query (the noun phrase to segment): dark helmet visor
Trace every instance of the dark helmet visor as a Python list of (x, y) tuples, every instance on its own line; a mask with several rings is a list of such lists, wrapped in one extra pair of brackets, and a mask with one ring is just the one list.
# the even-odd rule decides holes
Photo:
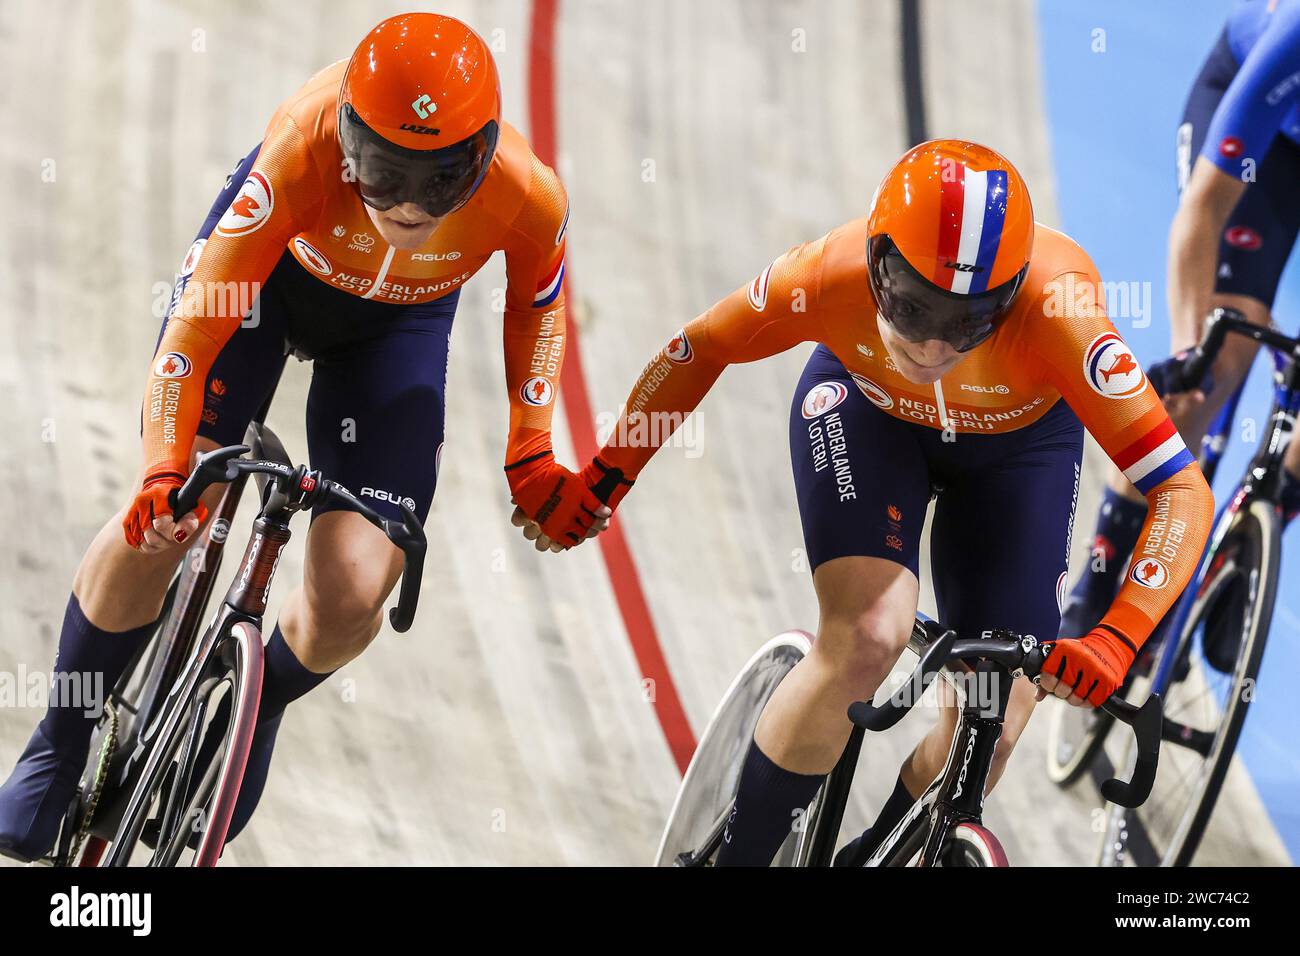
[(363, 201), (382, 212), (402, 203), (415, 203), (431, 216), (445, 216), (467, 201), (480, 184), (490, 164), (498, 139), (498, 124), (492, 120), (476, 134), (458, 143), (435, 150), (414, 150), (391, 143), (366, 125), (348, 103), (344, 104), (339, 115), (340, 143), (349, 172), (355, 178)]
[(944, 289), (922, 276), (906, 260), (888, 235), (877, 235), (868, 239), (868, 267), (871, 287), (882, 317), (904, 339), (914, 342), (942, 340), (959, 352), (969, 351), (987, 339), (1009, 311), (1022, 284), (1028, 265), (1011, 279), (992, 289), (973, 294), (963, 294)]

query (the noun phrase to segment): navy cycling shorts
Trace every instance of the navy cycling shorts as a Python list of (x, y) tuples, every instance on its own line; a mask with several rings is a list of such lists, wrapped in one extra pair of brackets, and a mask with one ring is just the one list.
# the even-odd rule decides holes
[[(1279, 281), (1300, 230), (1300, 146), (1280, 132), (1272, 141), (1256, 171), (1256, 180), (1248, 185), (1229, 218), (1220, 242), (1216, 292), (1248, 296), (1272, 307)], [(1225, 30), (1208, 57), (1190, 91), (1178, 135), (1176, 156), (1179, 190), (1185, 186), (1192, 166), (1201, 152), (1214, 112), (1239, 69)]]
[[(342, 484), (384, 516), (400, 518), (399, 502), (406, 502), (424, 521), (432, 504), (444, 434), (445, 390), (449, 338), (460, 289), (432, 302), (409, 305), (374, 302), (340, 291), (312, 276), (287, 251), (263, 285), (253, 311), (221, 351), (207, 379), (199, 435), (222, 446), (242, 444), (248, 424), (272, 395), (290, 350), (314, 362), (306, 412), (309, 465)], [(215, 201), (195, 241), (207, 237), (236, 194), (258, 154), (256, 148), (236, 168)], [(323, 504), (314, 515), (331, 509)]]
[(888, 415), (865, 397), (840, 361), (821, 345), (807, 363), (794, 396), (790, 425), (791, 456), (807, 555), (812, 569), (841, 556), (867, 556), (893, 561), (919, 575), (919, 552), (927, 507), (934, 491), (938, 493), (929, 542), (939, 620), (966, 633), (1002, 627), (1044, 639), (1057, 636), (1079, 480), (1084, 430), (1073, 410), (1062, 400), (1037, 421), (1019, 430), (995, 435), (958, 434), (956, 441), (945, 442), (943, 431)]

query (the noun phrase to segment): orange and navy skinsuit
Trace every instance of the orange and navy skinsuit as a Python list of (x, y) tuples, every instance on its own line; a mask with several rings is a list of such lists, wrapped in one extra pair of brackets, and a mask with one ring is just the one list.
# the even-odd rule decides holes
[[(504, 305), (505, 364), (510, 410), (506, 462), (516, 491), (552, 466), (550, 425), (565, 343), (565, 309), (562, 289), (568, 208), (564, 188), (516, 130), (505, 124), (490, 168), (471, 200), (443, 220), (423, 247), (405, 251), (388, 246), (373, 227), (354, 183), (347, 178), (336, 136), (337, 96), (346, 62), (342, 60), (318, 74), (278, 109), (268, 126), (256, 160), (212, 232), (191, 246), (147, 383), (143, 420), (146, 491), (156, 488), (155, 514), (166, 512), (166, 492), (188, 473), (209, 371), (287, 250), (307, 274), (348, 297), (400, 307), (428, 303), (456, 292), (498, 249), (505, 252), (507, 277)], [(127, 515), (127, 539), (137, 545), (148, 510)]]
[[(866, 267), (867, 225), (863, 218), (783, 254), (746, 287), (741, 287), (682, 329), (644, 369), (626, 402), (624, 416), (597, 460), (633, 480), (666, 436), (664, 426), (644, 428), (657, 414), (668, 427), (695, 408), (728, 364), (760, 360), (804, 342), (821, 343), (796, 397), (791, 438), (798, 485), (802, 456), (809, 474), (851, 470), (850, 483), (871, 484), (902, 464), (884, 457), (899, 431), (914, 431), (933, 468), (958, 472), (998, 447), (1029, 460), (1046, 452), (1035, 446), (1036, 432), (1073, 413), (1152, 504), (1132, 568), (1094, 636), (1119, 645), (1124, 669), (1193, 574), (1212, 516), (1213, 501), (1202, 475), (1135, 359), (1105, 315), (1097, 270), (1084, 252), (1065, 235), (1038, 224), (1027, 278), (1013, 309), (993, 335), (932, 386), (913, 385), (900, 374), (881, 338)], [(1015, 510), (1017, 489), (1035, 481), (1034, 463), (1019, 471), (991, 472), (989, 509)], [(921, 521), (929, 487), (925, 487), (918, 514), (895, 522), (900, 510), (892, 499), (881, 498), (879, 520), (886, 539), (902, 520)], [(1065, 571), (1055, 543), (1053, 553), (1025, 558), (1054, 567), (1057, 621)], [(844, 456), (844, 430), (882, 437), (876, 448), (854, 447), (850, 463)], [(1067, 487), (1057, 508), (1065, 538), (1074, 510)], [(838, 497), (854, 503), (862, 488), (845, 489), (841, 472)], [(1115, 688), (1100, 685), (1090, 699), (1097, 703)], [(980, 628), (1013, 627), (1005, 621), (980, 621)], [(994, 536), (981, 545), (990, 556), (1000, 545)], [(1013, 594), (1021, 582), (1006, 580), (997, 585)], [(844, 424), (852, 413), (864, 422)], [(878, 554), (897, 560), (887, 547)]]

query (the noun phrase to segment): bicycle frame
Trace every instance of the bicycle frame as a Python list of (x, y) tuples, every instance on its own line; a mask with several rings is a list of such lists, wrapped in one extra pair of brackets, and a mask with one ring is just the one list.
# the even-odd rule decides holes
[[(185, 663), (192, 652), (221, 567), (226, 541), (245, 488), (247, 476), (241, 475), (225, 488), (221, 500), (210, 521), (202, 545), (187, 552), (178, 576), (173, 609), (182, 608), (181, 613), (170, 616), (160, 637), (159, 652), (140, 692), (136, 713), (137, 738), (151, 737), (165, 700), (164, 692), (175, 685)], [(256, 454), (261, 455), (265, 421), (278, 386), (278, 376), (268, 396), (249, 425), (248, 436)], [(129, 775), (131, 760), (122, 779)]]
[[(982, 660), (969, 672), (978, 680), (986, 674), (1000, 674), (1002, 679), (994, 680), (998, 693), (995, 709), (968, 699), (951, 671), (946, 668), (941, 675), (957, 695), (960, 708), (958, 723), (944, 768), (866, 863), (867, 867), (903, 865), (920, 851), (919, 865), (933, 866), (949, 833), (957, 824), (981, 822), (985, 793), (997, 743), (1001, 736), (1013, 677), (1004, 667)], [(844, 754), (828, 778), (823, 793), (824, 804), (815, 823), (809, 866), (830, 866), (865, 731), (856, 725)], [(921, 657), (927, 651), (930, 639), (923, 626), (929, 619), (920, 614), (907, 646)]]
[[(257, 518), (241, 564), (241, 573), (232, 581), (219, 611), (167, 696), (158, 720), (137, 742), (137, 752), (146, 758), (138, 780), (144, 784), (155, 779), (175, 756), (174, 749), (155, 745), (158, 740), (176, 740), (180, 722), (187, 717), (187, 702), (197, 694), (209, 664), (232, 638), (242, 642), (251, 665), (236, 696), (230, 726), (249, 727), (255, 722), (263, 671), (261, 620), (266, 610), (270, 587), (281, 554), (291, 535), (287, 521), (293, 511), (274, 501)], [(106, 856), (104, 866), (125, 866), (144, 826), (151, 787), (139, 784), (133, 790), (122, 815), (123, 827)], [(199, 842), (196, 859), (199, 865), (214, 865), (225, 840), (234, 800), (222, 801), (228, 812), (209, 821)], [(194, 716), (182, 759), (184, 775), (173, 783), (172, 800), (188, 789), (188, 773), (193, 771), (191, 746), (202, 730), (202, 706)], [(214, 785), (222, 792), (243, 782), (243, 762), (226, 763)], [(177, 810), (170, 804), (163, 810), (164, 824), (178, 822)], [(195, 798), (201, 801), (206, 796), (201, 789)]]

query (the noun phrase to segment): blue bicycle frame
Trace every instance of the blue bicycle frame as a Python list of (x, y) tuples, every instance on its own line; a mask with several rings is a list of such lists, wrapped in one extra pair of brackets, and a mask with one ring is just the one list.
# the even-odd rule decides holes
[[(1206, 544), (1196, 572), (1180, 597), (1173, 611), (1164, 618), (1155, 636), (1161, 643), (1159, 661), (1152, 682), (1152, 692), (1163, 694), (1168, 688), (1176, 663), (1174, 658), (1178, 640), (1165, 641), (1167, 634), (1179, 635), (1186, 622), (1208, 567), (1210, 537)], [(1212, 486), (1232, 429), (1245, 384), (1244, 379), (1216, 417), (1201, 444), (1201, 467), (1208, 483)], [(1270, 429), (1277, 413), (1294, 417), (1300, 412), (1300, 392), (1288, 390), (1285, 372), (1291, 358), (1270, 347), (1274, 368), (1274, 415), (1270, 416)], [(1218, 528), (1225, 512), (1236, 504), (1236, 493), (1218, 510), (1211, 528), (1211, 536)], [(1254, 466), (1258, 457), (1252, 457), (1247, 474)]]

